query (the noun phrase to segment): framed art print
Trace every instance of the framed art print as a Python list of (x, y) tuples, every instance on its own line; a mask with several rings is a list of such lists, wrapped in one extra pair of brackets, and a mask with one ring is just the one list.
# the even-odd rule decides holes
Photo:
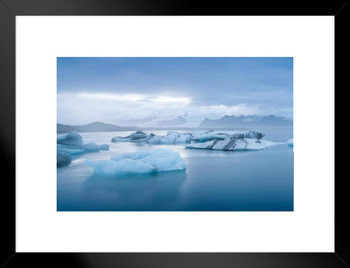
[(0, 3), (2, 47), (1, 111), (2, 167), (11, 174), (2, 181), (5, 226), (1, 262), (4, 267), (17, 267), (27, 263), (43, 266), (52, 261), (82, 267), (192, 267), (196, 266), (243, 267), (296, 267), (348, 267), (348, 242), (344, 226), (345, 187), (342, 179), (335, 184), (335, 82), (345, 78), (341, 66), (335, 70), (335, 51), (343, 49), (335, 37), (345, 35), (340, 27), (346, 20), (347, 3), (338, 3), (307, 14), (290, 14), (283, 8), (276, 14), (262, 14), (254, 11), (242, 14), (231, 13), (217, 8), (197, 10), (182, 5), (133, 2), (129, 5), (116, 1), (62, 3), (58, 1), (4, 1)]

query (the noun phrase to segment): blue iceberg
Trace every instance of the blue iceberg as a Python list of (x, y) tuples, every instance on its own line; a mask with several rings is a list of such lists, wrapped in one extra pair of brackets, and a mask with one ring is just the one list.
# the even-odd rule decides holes
[(103, 150), (105, 151), (109, 150), (109, 145), (106, 144), (98, 145), (96, 143), (92, 142), (90, 143), (88, 143), (84, 145), (84, 152), (100, 152), (98, 151)]
[(66, 134), (60, 135), (57, 138), (57, 144), (75, 146), (83, 146), (84, 144), (82, 137), (76, 131), (72, 131)]
[(58, 168), (62, 167), (67, 166), (71, 163), (72, 159), (71, 155), (67, 154), (69, 153), (60, 152), (62, 151), (57, 151), (57, 166)]
[(160, 149), (148, 150), (144, 150), (136, 152), (125, 153), (112, 156), (110, 160), (94, 161), (90, 161), (86, 162), (86, 165), (93, 168), (95, 173), (102, 175), (113, 176), (117, 175), (136, 174), (144, 174), (180, 170), (185, 170), (187, 166), (186, 162), (182, 158), (179, 153), (173, 151), (168, 149), (158, 148)]
[(60, 135), (57, 138), (57, 167), (61, 167), (69, 165), (71, 162), (71, 155), (79, 155), (84, 153), (97, 152), (104, 150), (109, 150), (109, 145), (105, 144), (99, 145), (93, 142), (85, 144), (84, 143), (82, 136), (75, 131), (72, 131), (66, 134)]

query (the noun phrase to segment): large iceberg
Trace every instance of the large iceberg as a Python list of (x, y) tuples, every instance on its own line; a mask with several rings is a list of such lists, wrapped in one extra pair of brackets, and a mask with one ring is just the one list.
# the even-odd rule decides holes
[(169, 132), (165, 135), (146, 134), (145, 132), (141, 131), (137, 131), (128, 136), (124, 137), (113, 137), (111, 142), (133, 142), (138, 143), (161, 144), (188, 144), (194, 142), (199, 142), (201, 143), (209, 141), (218, 140), (224, 140), (231, 137), (242, 138), (248, 138), (260, 140), (264, 135), (263, 133), (256, 131), (230, 131), (225, 133), (212, 130), (208, 131), (196, 131), (192, 133)]
[(160, 149), (148, 150), (144, 150), (136, 152), (125, 153), (117, 155), (112, 156), (110, 160), (94, 161), (90, 161), (86, 162), (86, 165), (94, 168), (94, 172), (100, 175), (105, 175), (110, 176), (132, 174), (142, 174), (162, 172), (168, 171), (183, 170), (187, 168), (186, 162), (182, 158), (179, 153), (173, 151), (168, 149), (158, 148)]
[(219, 139), (212, 140), (202, 143), (193, 143), (186, 145), (185, 149), (210, 149), (214, 150), (235, 151), (241, 151), (258, 150), (262, 150), (270, 146), (276, 145), (280, 143), (263, 140), (257, 141), (257, 139), (243, 138), (238, 138), (234, 136), (230, 136), (223, 140)]
[(61, 167), (69, 165), (71, 162), (71, 155), (77, 155), (85, 153), (94, 152), (98, 152), (102, 150), (109, 150), (109, 145), (105, 144), (99, 145), (93, 142), (85, 144), (84, 143), (82, 136), (75, 131), (72, 131), (66, 134), (60, 135), (57, 138), (57, 167)]
[(238, 138), (242, 138), (240, 139), (246, 138), (257, 139), (259, 140), (265, 136), (264, 134), (258, 131), (236, 131), (220, 132), (212, 130), (204, 132), (194, 132), (191, 138), (191, 141), (199, 142), (203, 142), (215, 140), (224, 140), (231, 137)]

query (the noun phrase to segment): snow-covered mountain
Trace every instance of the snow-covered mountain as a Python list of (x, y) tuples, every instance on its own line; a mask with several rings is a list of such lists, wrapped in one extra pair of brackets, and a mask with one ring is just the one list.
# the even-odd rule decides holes
[(283, 117), (279, 117), (274, 115), (264, 116), (251, 115), (245, 116), (232, 116), (226, 115), (219, 119), (209, 119), (207, 118), (199, 124), (199, 128), (237, 128), (242, 127), (247, 128), (256, 127), (260, 128), (269, 127), (293, 127), (293, 121), (289, 119)]

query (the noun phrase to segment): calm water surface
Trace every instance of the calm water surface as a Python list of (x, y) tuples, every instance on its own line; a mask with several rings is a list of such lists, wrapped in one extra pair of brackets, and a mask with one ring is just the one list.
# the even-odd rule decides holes
[[(92, 142), (99, 144), (108, 143), (111, 150), (84, 154), (74, 159), (71, 165), (57, 170), (57, 210), (62, 211), (202, 211), (293, 211), (293, 148), (283, 144), (274, 146), (261, 151), (232, 152), (205, 150), (194, 150), (184, 149), (184, 145), (157, 145), (137, 144), (125, 142), (111, 143), (111, 138), (115, 136), (126, 136), (132, 132), (114, 132), (80, 133), (83, 137), (85, 143)], [(149, 175), (135, 175), (117, 178), (98, 177), (94, 175), (91, 168), (85, 166), (84, 161), (109, 159), (112, 155), (127, 152), (154, 148), (167, 148), (179, 152), (187, 163), (187, 170), (181, 171), (166, 172)], [(265, 130), (266, 139), (272, 141), (285, 141), (293, 136), (292, 130)], [(167, 131), (151, 131), (156, 134), (165, 134)]]

